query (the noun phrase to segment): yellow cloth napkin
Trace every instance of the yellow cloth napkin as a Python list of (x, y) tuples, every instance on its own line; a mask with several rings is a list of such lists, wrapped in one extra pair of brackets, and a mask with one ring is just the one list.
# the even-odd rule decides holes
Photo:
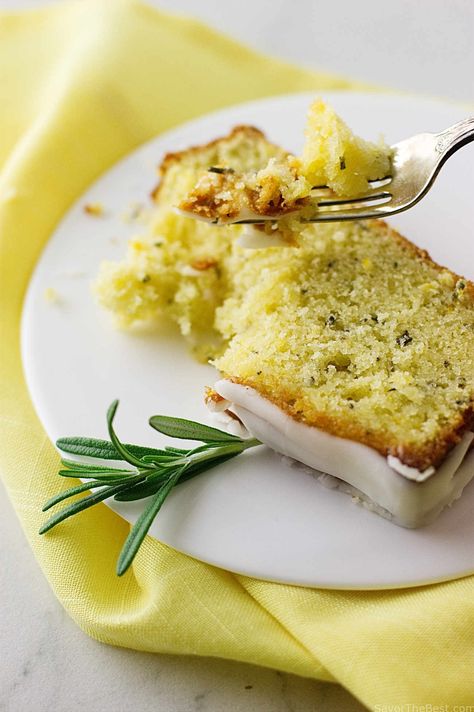
[(474, 577), (411, 591), (349, 592), (303, 589), (253, 580), (205, 565), (148, 538), (128, 575), (118, 580), (114, 565), (129, 525), (103, 505), (68, 521), (46, 538), (36, 535), (44, 516), (39, 512), (44, 501), (59, 489), (58, 457), (36, 417), (24, 383), (19, 354), (19, 321), (23, 295), (38, 255), (65, 209), (99, 173), (140, 143), (182, 121), (224, 105), (276, 93), (355, 86), (336, 78), (300, 69), (258, 55), (194, 21), (165, 15), (137, 2), (87, 0), (25, 13), (3, 13), (0, 17), (0, 317), (1, 331), (0, 398), (0, 460), (3, 479), (34, 552), (60, 602), (89, 635), (108, 643), (150, 651), (217, 656), (250, 662), (325, 680), (338, 681), (370, 707), (399, 704), (465, 705), (474, 703)]

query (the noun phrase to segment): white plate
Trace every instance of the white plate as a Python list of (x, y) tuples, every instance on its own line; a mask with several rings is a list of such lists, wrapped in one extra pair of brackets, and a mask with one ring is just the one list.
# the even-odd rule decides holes
[[(119, 215), (134, 201), (143, 202), (156, 182), (155, 168), (165, 152), (213, 139), (240, 123), (251, 123), (263, 128), (271, 139), (294, 151), (301, 148), (304, 117), (312, 95), (288, 95), (237, 106), (186, 124), (150, 142), (113, 167), (86, 192), (66, 216), (46, 246), (31, 281), (24, 308), (22, 331), (22, 350), (27, 381), (39, 416), (50, 438), (76, 434), (106, 437), (105, 411), (115, 397), (122, 399), (115, 425), (125, 441), (157, 445), (161, 438), (147, 426), (147, 418), (156, 412), (210, 421), (202, 401), (203, 387), (215, 379), (214, 369), (194, 363), (180, 337), (166, 329), (160, 334), (123, 333), (113, 329), (107, 316), (98, 309), (89, 290), (101, 259), (122, 259), (127, 238), (137, 229), (124, 224)], [(466, 575), (474, 571), (474, 483), (467, 487), (461, 499), (429, 526), (415, 531), (402, 529), (354, 504), (347, 495), (323, 488), (310, 476), (283, 463), (276, 455), (262, 447), (174, 489), (151, 529), (152, 536), (183, 552), (228, 570), (271, 580), (310, 586), (342, 588), (382, 588), (414, 585)], [(463, 149), (447, 163), (430, 194), (415, 208), (393, 220), (393, 224), (442, 263), (471, 278), (474, 274), (472, 232), (474, 205), (471, 194), (474, 183), (474, 145)], [(390, 144), (418, 132), (441, 130), (464, 116), (464, 108), (437, 101), (403, 96), (350, 93), (327, 93), (325, 97), (356, 131), (367, 138), (376, 138), (382, 129)], [(134, 523), (144, 504), (110, 502), (109, 506)], [(108, 212), (102, 219), (84, 215), (84, 204), (100, 200)], [(59, 292), (60, 304), (49, 304), (43, 297), (48, 286)]]

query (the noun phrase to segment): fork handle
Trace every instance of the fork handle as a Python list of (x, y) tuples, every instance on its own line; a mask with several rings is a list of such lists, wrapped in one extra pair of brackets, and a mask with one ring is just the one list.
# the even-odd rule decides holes
[(457, 123), (436, 135), (438, 139), (435, 146), (435, 150), (439, 155), (440, 159), (445, 160), (460, 148), (470, 142), (474, 141), (474, 116), (465, 119)]

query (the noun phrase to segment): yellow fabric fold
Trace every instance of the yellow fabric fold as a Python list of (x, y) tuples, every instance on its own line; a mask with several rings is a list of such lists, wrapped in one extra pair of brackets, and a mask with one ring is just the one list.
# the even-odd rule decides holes
[(95, 177), (131, 149), (167, 128), (219, 107), (276, 93), (355, 87), (340, 78), (300, 69), (252, 52), (195, 21), (163, 14), (135, 1), (87, 0), (60, 4), (37, 11), (0, 14), (0, 345), (0, 464), (3, 481), (38, 560), (59, 600), (78, 624), (90, 635), (106, 643), (149, 651), (216, 656), (269, 666), (306, 676), (340, 682), (368, 706), (404, 704), (468, 705), (474, 702), (474, 577), (415, 590), (375, 592), (346, 592), (303, 589), (253, 580), (205, 565), (148, 538), (129, 573), (120, 580), (115, 575), (115, 563), (129, 526), (103, 504), (65, 523), (47, 538), (38, 537), (42, 503), (58, 489), (58, 458), (32, 408), (22, 374), (19, 347), (19, 323), (23, 296), (34, 265), (54, 226), (71, 203)]

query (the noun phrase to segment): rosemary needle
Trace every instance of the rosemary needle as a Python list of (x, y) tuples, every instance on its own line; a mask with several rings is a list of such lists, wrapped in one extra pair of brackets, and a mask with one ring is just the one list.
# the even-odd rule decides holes
[[(63, 467), (58, 473), (61, 477), (80, 478), (86, 482), (61, 492), (46, 502), (42, 511), (46, 511), (65, 500), (90, 490), (97, 490), (70, 503), (51, 516), (38, 532), (44, 534), (62, 521), (111, 497), (122, 502), (148, 498), (146, 506), (127, 537), (117, 563), (117, 574), (120, 576), (127, 571), (165, 500), (176, 485), (218, 465), (261, 443), (255, 438), (243, 439), (220, 430), (194, 421), (162, 415), (152, 416), (149, 420), (150, 426), (161, 433), (174, 438), (199, 441), (199, 445), (190, 449), (167, 446), (161, 449), (122, 443), (115, 431), (113, 423), (119, 403), (116, 399), (107, 410), (107, 426), (110, 440), (82, 437), (60, 438), (56, 444), (61, 451), (70, 455), (86, 457), (101, 461), (96, 463), (62, 458)], [(104, 465), (103, 460), (120, 463), (117, 467)], [(123, 467), (124, 461), (129, 467)]]

